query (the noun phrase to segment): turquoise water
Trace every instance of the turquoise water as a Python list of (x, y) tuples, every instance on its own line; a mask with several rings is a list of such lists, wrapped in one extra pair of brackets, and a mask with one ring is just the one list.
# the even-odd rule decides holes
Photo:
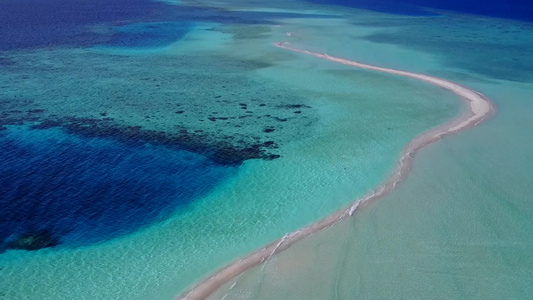
[[(530, 253), (533, 246), (531, 187), (532, 135), (528, 129), (533, 125), (531, 116), (533, 91), (530, 68), (532, 43), (530, 23), (446, 13), (444, 18), (416, 18), (385, 15), (366, 18), (359, 12), (354, 12), (352, 19), (361, 31), (350, 52), (339, 48), (354, 59), (362, 52), (362, 60), (402, 69), (422, 72), (456, 81), (483, 93), (495, 102), (498, 112), (493, 118), (475, 128), (444, 139), (422, 150), (416, 158), (409, 178), (390, 195), (355, 213), (353, 217), (314, 235), (232, 281), (214, 295), (212, 299), (324, 299), (351, 298), (384, 299), (529, 299), (533, 294), (530, 282), (533, 275)], [(373, 54), (364, 54), (367, 49), (375, 50)]]
[[(23, 123), (38, 124), (18, 140), (42, 150), (30, 152), (20, 145), (8, 147), (3, 162), (22, 166), (12, 178), (16, 180), (27, 177), (40, 186), (30, 196), (45, 191), (55, 197), (29, 197), (32, 209), (52, 200), (41, 213), (52, 218), (64, 232), (64, 244), (35, 251), (8, 250), (0, 255), (0, 293), (8, 299), (170, 299), (214, 270), (263, 245), (331, 213), (372, 189), (388, 174), (403, 146), (414, 136), (457, 115), (461, 104), (453, 95), (417, 81), (358, 70), (277, 49), (270, 44), (281, 39), (314, 50), (376, 64), (437, 75), (468, 84), (494, 98), (502, 97), (500, 77), (488, 75), (515, 76), (514, 81), (528, 81), (527, 59), (518, 50), (508, 59), (519, 58), (524, 66), (517, 75), (501, 47), (494, 46), (499, 68), (509, 72), (505, 75), (474, 63), (461, 69), (462, 63), (451, 63), (457, 55), (453, 39), (468, 39), (460, 35), (447, 35), (439, 52), (431, 42), (408, 40), (409, 47), (394, 39), (396, 32), (407, 39), (415, 27), (423, 37), (434, 35), (427, 23), (441, 26), (442, 18), (404, 19), (387, 15), (304, 4), (297, 2), (264, 4), (229, 2), (222, 9), (198, 3), (194, 6), (141, 2), (139, 10), (153, 12), (148, 16), (121, 12), (111, 19), (85, 20), (51, 45), (38, 40), (28, 44), (12, 44), (1, 53), (1, 119), (4, 139)], [(106, 217), (113, 199), (117, 201), (117, 214), (91, 227), (84, 207), (91, 204)], [(88, 196), (71, 204), (54, 200), (73, 190)], [(20, 232), (6, 231), (3, 236), (24, 235), (30, 222), (23, 218)], [(460, 29), (482, 37), (472, 21)], [(110, 186), (105, 201), (92, 190)], [(78, 220), (68, 215), (74, 203), (81, 209)], [(313, 281), (303, 281), (301, 290), (312, 291)], [(70, 44), (71, 36), (89, 38), (81, 43)], [(47, 182), (57, 174), (58, 187)], [(106, 238), (90, 239), (104, 231)], [(527, 89), (516, 98), (527, 99)], [(465, 51), (472, 60), (477, 51)], [(53, 214), (59, 206), (66, 214)], [(377, 240), (388, 241), (386, 234)]]
[(500, 299), (504, 298), (529, 299), (533, 292), (530, 284), (533, 273), (530, 255), (533, 246), (531, 190), (531, 154), (527, 146), (533, 141), (531, 134), (522, 130), (522, 126), (531, 124), (531, 86), (507, 82), (505, 90), (499, 85), (480, 84), (476, 87), (483, 90), (493, 99), (498, 99), (499, 113), (493, 119), (473, 130), (448, 138), (421, 151), (415, 160), (411, 175), (396, 191), (355, 214), (350, 218), (295, 245), (266, 264), (251, 270), (219, 291), (212, 299), (281, 299), (308, 299), (351, 298), (407, 299), (420, 298), (443, 299)]

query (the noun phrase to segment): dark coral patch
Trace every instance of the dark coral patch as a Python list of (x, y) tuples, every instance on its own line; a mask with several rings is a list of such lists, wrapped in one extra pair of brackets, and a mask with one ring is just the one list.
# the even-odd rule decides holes
[(270, 154), (272, 155), (267, 155), (269, 156), (265, 157), (265, 160), (272, 160), (280, 158), (280, 155), (276, 154)]
[(307, 108), (311, 108), (311, 106), (300, 104), (287, 104), (285, 105), (279, 105), (277, 106), (278, 108), (293, 109)]
[(57, 246), (60, 242), (50, 231), (46, 230), (37, 230), (39, 231), (31, 232), (27, 233), (19, 237), (12, 241), (8, 242), (6, 248), (9, 249), (15, 249), (32, 251)]
[[(204, 155), (212, 160), (216, 163), (224, 165), (239, 165), (244, 161), (250, 159), (272, 159), (272, 154), (267, 152), (266, 147), (273, 149), (277, 148), (273, 142), (266, 145), (260, 142), (258, 137), (255, 138), (256, 142), (242, 143), (238, 145), (233, 145), (230, 141), (235, 138), (231, 136), (226, 136), (222, 142), (216, 142), (202, 131), (189, 132), (186, 128), (179, 127), (177, 132), (170, 132), (150, 130), (143, 129), (141, 126), (125, 126), (117, 124), (110, 120), (106, 121), (98, 119), (71, 117), (66, 117), (61, 119), (47, 119), (38, 124), (31, 126), (32, 129), (45, 129), (55, 127), (60, 127), (73, 134), (79, 134), (90, 137), (96, 137), (111, 138), (126, 143), (137, 145), (149, 143), (171, 147), (175, 147)], [(273, 132), (274, 128), (266, 128), (265, 132)], [(214, 122), (217, 118), (211, 116), (210, 120)], [(226, 119), (226, 117), (220, 117), (219, 119)], [(240, 125), (235, 125), (235, 127), (240, 127)]]
[(52, 119), (48, 120), (45, 120), (37, 124), (31, 126), (32, 129), (47, 129), (55, 127), (60, 127), (62, 124), (62, 122), (57, 120), (53, 120)]
[(251, 145), (245, 148), (239, 149), (231, 145), (221, 143), (217, 149), (212, 153), (211, 157), (217, 162), (226, 165), (238, 165), (247, 159), (264, 158), (266, 157), (261, 149), (260, 145)]

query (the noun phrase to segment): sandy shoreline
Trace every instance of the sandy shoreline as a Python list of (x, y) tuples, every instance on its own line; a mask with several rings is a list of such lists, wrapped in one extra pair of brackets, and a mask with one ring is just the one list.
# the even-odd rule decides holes
[(389, 193), (401, 182), (406, 178), (412, 165), (413, 156), (423, 147), (438, 140), (445, 135), (452, 134), (475, 126), (494, 114), (495, 108), (489, 99), (475, 91), (456, 83), (438, 78), (421, 74), (379, 67), (365, 64), (324, 54), (293, 48), (282, 42), (274, 43), (276, 47), (317, 57), (339, 63), (363, 69), (382, 72), (407, 77), (426, 82), (450, 91), (460, 97), (464, 104), (464, 109), (460, 115), (446, 123), (429, 130), (417, 136), (408, 143), (403, 150), (396, 167), (386, 180), (372, 192), (356, 200), (349, 207), (342, 209), (331, 215), (311, 225), (286, 235), (263, 248), (225, 267), (199, 283), (193, 288), (180, 295), (178, 299), (205, 299), (227, 282), (247, 270), (265, 261), (273, 255), (286, 249), (297, 241), (332, 225), (346, 217), (351, 215), (359, 208), (365, 206)]

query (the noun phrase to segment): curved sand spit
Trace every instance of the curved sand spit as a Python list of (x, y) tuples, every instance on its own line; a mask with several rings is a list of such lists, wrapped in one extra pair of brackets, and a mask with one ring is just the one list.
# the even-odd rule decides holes
[(421, 74), (373, 66), (324, 54), (293, 48), (282, 42), (276, 42), (275, 46), (284, 49), (309, 55), (339, 63), (363, 69), (383, 72), (411, 78), (423, 81), (450, 91), (459, 96), (465, 104), (465, 108), (459, 116), (448, 122), (425, 132), (414, 138), (404, 149), (397, 166), (388, 179), (372, 192), (357, 200), (350, 206), (337, 212), (314, 224), (286, 235), (267, 246), (223, 268), (210, 277), (197, 284), (194, 288), (182, 294), (179, 298), (188, 300), (205, 299), (224, 284), (244, 271), (257, 265), (268, 259), (273, 255), (286, 249), (295, 242), (332, 225), (344, 218), (351, 215), (359, 208), (382, 197), (392, 191), (396, 185), (406, 178), (412, 164), (413, 157), (419, 149), (438, 140), (443, 136), (461, 131), (477, 125), (494, 114), (495, 109), (490, 100), (478, 92), (447, 80)]

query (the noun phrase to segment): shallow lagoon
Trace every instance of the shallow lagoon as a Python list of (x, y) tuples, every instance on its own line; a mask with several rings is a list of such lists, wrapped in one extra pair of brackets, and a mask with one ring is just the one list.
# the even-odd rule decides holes
[[(10, 112), (9, 120), (28, 118), (34, 121), (74, 115), (96, 121), (76, 123), (77, 128), (96, 123), (97, 129), (113, 120), (113, 127), (141, 126), (143, 130), (163, 131), (170, 134), (202, 131), (211, 134), (203, 145), (216, 145), (230, 136), (243, 139), (245, 145), (275, 141), (277, 149), (266, 149), (282, 157), (272, 160), (253, 159), (244, 161), (231, 176), (166, 220), (104, 243), (70, 249), (46, 249), (34, 252), (8, 251), (0, 256), (2, 279), (0, 286), (2, 293), (11, 299), (45, 298), (62, 299), (169, 299), (218, 267), (285, 234), (320, 218), (344, 205), (375, 186), (387, 174), (404, 144), (415, 135), (452, 117), (457, 113), (459, 104), (454, 97), (444, 92), (417, 82), (352, 69), (284, 52), (271, 46), (272, 42), (287, 39), (287, 31), (294, 32), (293, 42), (309, 46), (318, 51), (341, 51), (337, 55), (355, 59), (362, 54), (366, 62), (426, 72), (459, 73), (455, 66), (443, 67), (439, 57), (411, 49), (388, 47), (360, 38), (372, 34), (372, 29), (353, 26), (352, 21), (330, 16), (340, 12), (314, 7), (300, 15), (290, 11), (272, 11), (254, 7), (251, 14), (239, 4), (239, 11), (231, 15), (235, 23), (210, 11), (210, 20), (224, 20), (228, 23), (196, 23), (180, 40), (156, 52), (138, 53), (120, 53), (86, 49), (53, 49), (3, 53), (4, 62), (14, 62), (9, 71), (18, 72), (16, 76), (4, 70), (3, 81), (14, 80), (14, 84), (4, 85), (2, 94), (16, 100), (8, 105), (23, 106), (22, 112), (35, 109), (45, 110), (28, 115), (20, 112)], [(359, 14), (357, 18), (375, 21), (375, 14)], [(39, 65), (39, 72), (33, 73), (32, 64)], [(251, 15), (258, 24), (250, 27)], [(56, 124), (72, 129), (71, 123)]]
[[(345, 220), (296, 244), (289, 249), (232, 281), (213, 295), (212, 299), (322, 299), (337, 298), (408, 299), (419, 298), (448, 299), (452, 298), (473, 299), (527, 298), (532, 295), (530, 282), (533, 270), (528, 254), (532, 249), (531, 202), (531, 150), (532, 136), (527, 128), (532, 127), (531, 108), (531, 68), (527, 67), (531, 59), (531, 23), (447, 13), (441, 18), (409, 18), (385, 15), (381, 18), (366, 19), (354, 11), (353, 19), (362, 33), (352, 50), (338, 49), (348, 57), (401, 69), (418, 71), (460, 82), (483, 93), (496, 103), (499, 112), (492, 119), (471, 130), (444, 139), (421, 151), (417, 157), (410, 177), (392, 194), (355, 213), (353, 217)], [(327, 52), (336, 56), (335, 47), (328, 47)]]

